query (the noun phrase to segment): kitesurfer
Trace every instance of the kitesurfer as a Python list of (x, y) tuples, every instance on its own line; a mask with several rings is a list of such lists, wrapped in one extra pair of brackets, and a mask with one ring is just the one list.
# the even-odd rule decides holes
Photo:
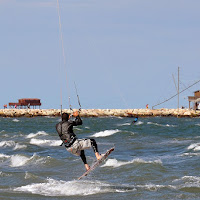
[(138, 116), (136, 117), (135, 118), (131, 124), (135, 124), (138, 120)]
[(60, 138), (65, 146), (67, 151), (77, 156), (80, 156), (85, 166), (86, 170), (88, 170), (91, 168), (90, 167), (87, 163), (86, 157), (84, 151), (86, 149), (93, 148), (95, 155), (98, 160), (101, 158), (101, 155), (99, 154), (97, 144), (95, 140), (93, 139), (78, 139), (74, 132), (73, 131), (73, 126), (75, 126), (82, 125), (82, 121), (79, 115), (78, 111), (77, 111), (73, 113), (73, 115), (75, 118), (75, 120), (69, 120), (70, 117), (68, 113), (63, 113), (62, 116), (62, 121), (57, 124), (56, 125), (56, 129)]

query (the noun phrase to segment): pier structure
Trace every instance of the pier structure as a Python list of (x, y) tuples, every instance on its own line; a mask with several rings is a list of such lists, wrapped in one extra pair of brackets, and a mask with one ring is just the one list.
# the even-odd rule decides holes
[(189, 105), (189, 109), (191, 109), (191, 101), (193, 104), (192, 108), (196, 111), (196, 110), (200, 109), (199, 107), (200, 103), (200, 90), (198, 90), (194, 92), (194, 96), (188, 96)]
[(40, 99), (34, 98), (21, 98), (23, 99), (19, 99), (17, 103), (10, 102), (9, 105), (10, 108), (21, 108), (19, 109), (24, 108), (31, 108), (31, 105), (33, 109), (37, 107), (38, 105), (40, 109), (41, 104)]

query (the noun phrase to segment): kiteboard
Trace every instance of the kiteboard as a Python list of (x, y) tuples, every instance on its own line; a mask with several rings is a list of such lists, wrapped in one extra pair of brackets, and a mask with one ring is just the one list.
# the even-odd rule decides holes
[(89, 170), (86, 171), (83, 175), (78, 178), (78, 180), (79, 180), (86, 176), (98, 166), (104, 161), (105, 161), (105, 159), (109, 156), (112, 151), (114, 151), (114, 147), (113, 147), (107, 151), (99, 160), (95, 161), (95, 163), (91, 166)]

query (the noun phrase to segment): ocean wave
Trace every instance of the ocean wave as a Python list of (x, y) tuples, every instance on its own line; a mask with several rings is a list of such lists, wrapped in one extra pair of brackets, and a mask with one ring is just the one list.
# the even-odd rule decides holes
[(49, 135), (44, 131), (39, 131), (36, 133), (30, 133), (30, 134), (25, 137), (27, 138), (31, 138), (36, 137), (40, 135)]
[(200, 156), (200, 153), (184, 153), (180, 156)]
[(31, 159), (25, 156), (17, 155), (12, 155), (10, 158), (10, 164), (11, 162), (10, 166), (13, 167), (18, 167), (23, 166), (28, 163), (28, 161)]
[(17, 143), (13, 149), (14, 150), (22, 149), (27, 148), (27, 145), (21, 145)]
[(141, 121), (137, 121), (134, 125), (136, 125), (136, 126), (144, 124), (145, 123)]
[(12, 190), (19, 192), (28, 192), (33, 194), (37, 194), (47, 196), (85, 196), (103, 193), (118, 192), (124, 192), (132, 190), (136, 190), (135, 189), (134, 187), (122, 186), (114, 186), (110, 184), (98, 181), (75, 181), (77, 180), (71, 181), (55, 180), (51, 178), (47, 178), (46, 182), (40, 183), (35, 183), (28, 185), (15, 188)]
[(1, 154), (0, 155), (0, 159), (3, 158), (10, 158), (10, 156), (9, 155)]
[(0, 147), (13, 147), (17, 144), (13, 141), (1, 141), (0, 143)]
[(28, 147), (25, 145), (21, 145), (17, 143), (16, 143), (13, 141), (4, 141), (0, 142), (0, 147), (5, 147), (3, 148), (8, 147), (13, 147), (13, 151), (14, 150), (22, 149)]
[(119, 161), (116, 159), (108, 159), (105, 164), (100, 167), (114, 167), (112, 168), (120, 167), (125, 165), (134, 164), (132, 163), (143, 164), (161, 164), (162, 166), (162, 161), (160, 160), (148, 161), (142, 160), (144, 159), (136, 158), (138, 159), (134, 159), (130, 161)]
[(164, 124), (160, 124), (152, 122), (147, 122), (147, 124), (159, 126), (164, 127), (177, 127), (177, 125)]
[(30, 141), (30, 145), (31, 144), (39, 146), (57, 146), (61, 145), (61, 141), (59, 140), (53, 140), (39, 139), (32, 138)]
[(10, 167), (20, 167), (29, 165), (33, 166), (33, 165), (37, 166), (38, 165), (44, 164), (48, 161), (50, 157), (49, 156), (47, 157), (41, 157), (36, 154), (33, 154), (33, 156), (29, 157), (22, 155), (16, 154), (18, 155), (13, 155), (9, 156), (10, 162)]
[(176, 189), (177, 189), (189, 192), (200, 192), (200, 177), (194, 176), (184, 176), (179, 179), (176, 179), (172, 182), (178, 184), (176, 187)]
[(195, 144), (191, 144), (187, 149), (191, 150), (198, 151), (200, 150), (200, 143), (193, 143)]
[(119, 132), (121, 131), (117, 129), (115, 130), (107, 130), (95, 133), (96, 134), (91, 135), (91, 137), (105, 137), (110, 136), (118, 132)]
[(121, 124), (117, 124), (117, 126), (130, 126), (132, 124), (129, 122)]
[(19, 122), (21, 120), (16, 119), (11, 120), (14, 122)]

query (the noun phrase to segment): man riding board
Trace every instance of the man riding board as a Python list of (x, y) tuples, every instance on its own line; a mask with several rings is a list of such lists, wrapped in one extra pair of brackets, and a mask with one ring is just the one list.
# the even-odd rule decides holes
[(86, 170), (89, 170), (90, 168), (91, 167), (87, 164), (86, 157), (84, 151), (86, 149), (93, 148), (95, 155), (98, 161), (101, 157), (100, 153), (99, 155), (97, 144), (95, 140), (93, 139), (78, 139), (74, 132), (73, 131), (73, 126), (75, 126), (82, 125), (82, 121), (79, 115), (78, 111), (77, 111), (73, 113), (73, 115), (75, 118), (75, 120), (73, 121), (68, 119), (70, 118), (69, 114), (65, 113), (62, 114), (62, 121), (57, 124), (56, 125), (56, 129), (60, 138), (65, 146), (67, 151), (77, 156), (80, 156), (85, 166)]

